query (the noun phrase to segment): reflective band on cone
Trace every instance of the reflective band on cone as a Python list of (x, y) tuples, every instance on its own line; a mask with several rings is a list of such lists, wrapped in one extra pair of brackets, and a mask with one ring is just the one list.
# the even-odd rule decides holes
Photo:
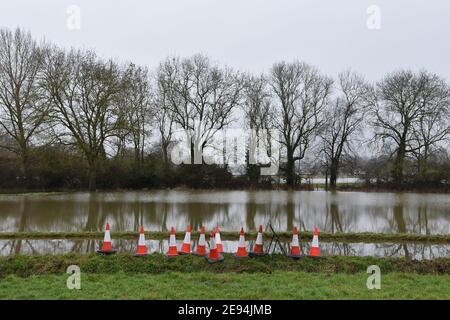
[(309, 256), (314, 257), (320, 257), (320, 252), (318, 234), (318, 228), (315, 228), (314, 230), (314, 234), (311, 247), (310, 250)]
[(116, 253), (116, 250), (113, 249), (110, 235), (110, 227), (109, 223), (106, 223), (105, 233), (104, 238), (101, 249), (97, 251), (97, 253), (104, 254), (112, 254)]
[(188, 224), (187, 229), (183, 242), (181, 250), (179, 253), (182, 254), (190, 254), (191, 252), (191, 228), (190, 224)]
[(213, 263), (220, 262), (224, 260), (224, 258), (217, 250), (215, 239), (215, 236), (213, 232), (210, 232), (210, 250), (209, 254), (206, 258), (209, 263)]
[(262, 225), (260, 225), (259, 228), (257, 236), (253, 250), (250, 255), (253, 256), (262, 256), (266, 255), (266, 254), (263, 249), (263, 236)]
[(301, 252), (299, 244), (298, 234), (298, 230), (297, 227), (294, 227), (294, 231), (292, 240), (291, 245), (291, 250), (289, 256), (293, 258), (297, 259), (301, 257)]
[(136, 256), (144, 256), (148, 254), (147, 245), (146, 247), (145, 239), (144, 228), (142, 225), (140, 228), (140, 233), (138, 243), (137, 251), (135, 255)]
[(169, 242), (169, 248), (167, 254), (167, 256), (178, 256), (178, 251), (176, 241), (175, 232), (174, 227), (171, 227), (171, 230)]
[(224, 252), (223, 251), (223, 248), (221, 239), (220, 232), (218, 227), (216, 227), (215, 232), (215, 242), (217, 247), (217, 251), (220, 253)]
[(201, 228), (201, 232), (197, 246), (196, 250), (195, 255), (201, 256), (205, 256), (207, 255), (206, 246), (205, 233), (205, 229), (203, 225)]
[(246, 258), (248, 257), (248, 253), (246, 249), (245, 236), (245, 234), (243, 228), (241, 228), (240, 234), (237, 251), (233, 256), (236, 258)]

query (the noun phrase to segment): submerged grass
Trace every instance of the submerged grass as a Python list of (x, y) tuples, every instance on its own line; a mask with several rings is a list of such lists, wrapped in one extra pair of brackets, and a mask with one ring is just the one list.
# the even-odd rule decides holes
[(188, 273), (170, 272), (154, 275), (117, 273), (113, 274), (81, 274), (81, 290), (70, 290), (66, 288), (67, 274), (36, 276), (25, 278), (14, 276), (8, 276), (0, 282), (0, 299), (248, 299), (404, 299), (450, 299), (450, 275), (415, 275), (400, 273), (392, 273), (381, 276), (381, 290), (370, 290), (366, 288), (367, 273), (345, 274), (336, 274), (296, 272), (283, 272), (277, 271), (270, 274), (265, 273), (243, 274), (232, 273), (218, 274), (208, 272)]
[(168, 257), (162, 254), (154, 254), (144, 257), (136, 257), (126, 253), (109, 256), (69, 254), (59, 255), (43, 255), (39, 256), (19, 255), (0, 258), (0, 279), (12, 275), (24, 277), (65, 273), (69, 265), (78, 265), (83, 273), (92, 274), (107, 274), (118, 273), (135, 274), (139, 273), (150, 274), (162, 274), (166, 272), (196, 273), (200, 272), (219, 273), (271, 273), (279, 271), (292, 272), (307, 272), (333, 274), (339, 273), (352, 274), (366, 272), (368, 265), (378, 265), (382, 273), (402, 272), (422, 274), (445, 274), (450, 275), (450, 258), (439, 258), (432, 260), (408, 260), (404, 258), (387, 258), (336, 256), (328, 256), (317, 259), (308, 257), (298, 260), (294, 260), (282, 255), (275, 255), (258, 258), (239, 260), (234, 259), (231, 255), (225, 254), (224, 263), (208, 264), (203, 257), (190, 256)]
[[(354, 233), (331, 233), (321, 232), (319, 236), (322, 242), (366, 243), (384, 243), (388, 242), (405, 243), (450, 244), (450, 234), (442, 235), (428, 235), (408, 233), (372, 233), (368, 232)], [(101, 231), (86, 231), (82, 232), (0, 232), (0, 239), (6, 240), (11, 239), (102, 239), (105, 234)], [(112, 231), (111, 236), (116, 239), (137, 239), (139, 235), (138, 232), (116, 232)], [(157, 240), (167, 239), (169, 232), (152, 232), (145, 232), (146, 238)], [(239, 236), (239, 232), (221, 232), (221, 236), (223, 240), (237, 240)], [(300, 232), (300, 238), (306, 240), (311, 240), (314, 233), (310, 231)], [(283, 240), (290, 240), (292, 237), (292, 232), (281, 232), (276, 234)], [(256, 239), (257, 232), (248, 232), (245, 236), (250, 240)], [(199, 235), (199, 231), (193, 231), (191, 235), (195, 240)], [(181, 239), (184, 235), (184, 231), (182, 232), (177, 232), (176, 236)], [(269, 240), (272, 234), (268, 232), (263, 235)]]

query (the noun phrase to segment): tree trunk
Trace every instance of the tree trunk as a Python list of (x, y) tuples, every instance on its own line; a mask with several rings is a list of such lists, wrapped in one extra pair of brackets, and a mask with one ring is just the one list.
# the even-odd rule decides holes
[(338, 161), (336, 159), (332, 159), (331, 161), (330, 170), (330, 188), (331, 190), (335, 190), (337, 185), (338, 167), (339, 167)]
[(393, 177), (394, 183), (398, 186), (402, 185), (403, 183), (403, 177), (404, 163), (406, 146), (404, 142), (400, 143), (400, 144), (394, 164), (393, 173)]
[(23, 148), (21, 152), (21, 173), (24, 179), (27, 180), (28, 176), (28, 169), (29, 159), (28, 150), (27, 148)]
[(418, 157), (417, 162), (418, 164), (417, 181), (422, 182), (426, 182), (428, 177), (427, 178), (428, 166), (428, 151), (426, 147), (422, 156)]
[(89, 191), (95, 191), (96, 189), (97, 171), (97, 166), (96, 161), (92, 160), (89, 161), (88, 176), (88, 185)]
[(295, 164), (294, 160), (293, 151), (292, 150), (288, 150), (287, 155), (286, 174), (286, 182), (289, 187), (290, 187), (294, 186), (295, 174)]

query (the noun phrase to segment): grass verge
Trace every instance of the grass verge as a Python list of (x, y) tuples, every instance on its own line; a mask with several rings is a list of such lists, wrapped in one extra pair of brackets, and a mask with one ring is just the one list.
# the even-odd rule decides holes
[(166, 272), (195, 273), (199, 272), (220, 273), (263, 273), (270, 274), (278, 271), (293, 272), (304, 272), (334, 274), (338, 273), (351, 274), (366, 272), (368, 265), (378, 265), (383, 274), (397, 272), (438, 275), (443, 274), (450, 275), (450, 258), (441, 258), (430, 260), (408, 260), (404, 258), (385, 258), (338, 256), (327, 256), (319, 259), (307, 257), (297, 260), (280, 255), (276, 255), (258, 258), (241, 260), (234, 259), (231, 255), (225, 254), (225, 262), (209, 265), (203, 257), (189, 256), (167, 257), (161, 254), (154, 254), (144, 257), (134, 257), (133, 255), (124, 253), (111, 256), (67, 254), (63, 255), (44, 255), (38, 256), (20, 255), (0, 258), (0, 278), (4, 278), (10, 275), (25, 277), (66, 273), (67, 266), (78, 265), (83, 273), (92, 274), (112, 274), (121, 272), (127, 274), (162, 274)]
[(381, 289), (367, 290), (366, 283), (368, 275), (364, 273), (331, 275), (323, 273), (285, 272), (276, 271), (270, 274), (263, 273), (245, 274), (230, 273), (224, 274), (216, 274), (208, 272), (188, 273), (168, 272), (163, 274), (153, 275), (119, 273), (115, 274), (81, 274), (81, 290), (69, 290), (66, 286), (66, 282), (69, 275), (64, 274), (37, 276), (22, 278), (15, 276), (9, 276), (0, 282), (0, 299), (450, 299), (450, 275), (419, 275), (400, 273), (392, 273), (381, 276)]

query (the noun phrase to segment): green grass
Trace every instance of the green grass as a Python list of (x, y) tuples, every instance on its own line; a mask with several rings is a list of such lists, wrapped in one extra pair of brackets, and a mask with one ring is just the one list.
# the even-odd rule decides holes
[(208, 272), (188, 273), (167, 272), (159, 275), (133, 274), (83, 274), (81, 278), (81, 290), (69, 290), (66, 286), (66, 282), (69, 275), (63, 274), (56, 275), (34, 276), (27, 278), (22, 278), (15, 276), (10, 276), (0, 281), (0, 299), (450, 299), (450, 275), (437, 276), (396, 273), (381, 275), (381, 289), (367, 290), (366, 283), (368, 275), (364, 273), (352, 274), (336, 274), (293, 272), (275, 272), (271, 274), (262, 273), (246, 274), (229, 273), (225, 274), (216, 274)]
[[(389, 242), (402, 243), (416, 243), (439, 244), (450, 244), (450, 234), (437, 235), (431, 235), (407, 233), (373, 233), (369, 232), (353, 233), (331, 233), (321, 232), (319, 235), (320, 241), (325, 242), (358, 243), (385, 243)], [(103, 231), (85, 231), (83, 232), (0, 232), (0, 239), (90, 239), (101, 239), (105, 236)], [(139, 236), (138, 232), (129, 231), (121, 232), (114, 231), (110, 232), (113, 239), (132, 239), (137, 240)], [(169, 235), (169, 231), (165, 232), (151, 232), (145, 232), (146, 238), (156, 240), (168, 239)], [(221, 232), (221, 236), (223, 240), (238, 240), (239, 232)], [(309, 231), (302, 231), (299, 236), (301, 240), (307, 241), (311, 241), (313, 237), (313, 232)], [(292, 239), (292, 232), (280, 232), (278, 235), (280, 239), (288, 241)], [(256, 239), (257, 232), (246, 232), (246, 239), (251, 240)], [(178, 239), (184, 238), (184, 231), (177, 231), (176, 235)], [(194, 230), (191, 234), (193, 239), (198, 238), (199, 232)], [(267, 240), (273, 235), (267, 231), (264, 236)]]
[(190, 256), (182, 256), (169, 258), (161, 254), (155, 254), (145, 257), (134, 257), (133, 255), (124, 253), (111, 256), (69, 254), (61, 255), (40, 255), (36, 256), (20, 255), (0, 258), (0, 279), (12, 275), (27, 277), (38, 275), (60, 274), (66, 272), (67, 267), (71, 265), (78, 265), (84, 273), (95, 274), (112, 274), (121, 272), (129, 274), (143, 273), (148, 274), (162, 274), (169, 271), (187, 273), (207, 272), (216, 273), (264, 273), (269, 274), (276, 271), (321, 273), (334, 274), (339, 273), (352, 274), (366, 272), (368, 265), (378, 265), (382, 273), (389, 273), (400, 272), (435, 275), (444, 274), (450, 274), (450, 258), (439, 258), (431, 260), (408, 260), (404, 258), (387, 258), (339, 256), (328, 256), (318, 259), (306, 257), (297, 261), (282, 255), (276, 255), (260, 258), (241, 260), (234, 259), (230, 254), (224, 254), (225, 258), (224, 262), (211, 265), (202, 257)]
[[(108, 256), (67, 254), (35, 256), (21, 255), (0, 258), (0, 299), (450, 299), (450, 258), (442, 258), (431, 260), (415, 261), (402, 258), (385, 258), (329, 256), (320, 259), (306, 258), (295, 260), (279, 255), (255, 259), (237, 260), (226, 254), (224, 263), (209, 265), (204, 258), (192, 256), (169, 258), (159, 254), (136, 258), (129, 254), (120, 254)], [(66, 271), (69, 265), (78, 265), (82, 271), (81, 290), (69, 290), (66, 286), (68, 275)], [(381, 272), (381, 290), (368, 290), (366, 286), (368, 276), (366, 272), (368, 265), (379, 265)]]

